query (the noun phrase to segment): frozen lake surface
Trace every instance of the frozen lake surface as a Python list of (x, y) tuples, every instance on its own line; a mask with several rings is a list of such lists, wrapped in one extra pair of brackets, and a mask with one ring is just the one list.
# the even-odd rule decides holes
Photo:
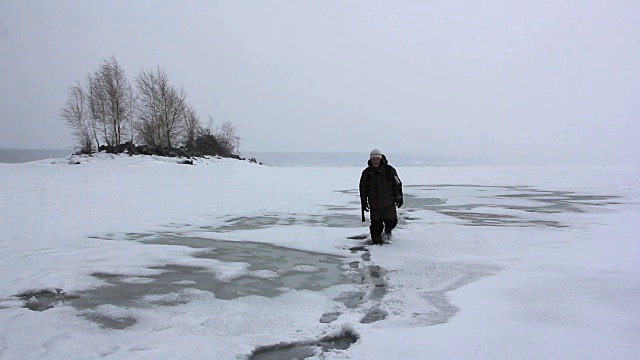
[(148, 157), (119, 158), (85, 159), (80, 166), (48, 161), (16, 165), (1, 165), (3, 231), (0, 318), (7, 326), (0, 330), (0, 358), (188, 358), (251, 359), (314, 358), (330, 359), (453, 358), (601, 358), (635, 358), (640, 352), (637, 342), (640, 319), (640, 246), (637, 240), (639, 207), (638, 186), (639, 172), (635, 169), (399, 168), (405, 191), (405, 204), (400, 211), (400, 224), (389, 244), (373, 247), (359, 218), (359, 202), (356, 187), (360, 169), (271, 168), (225, 160), (203, 160), (190, 167)]

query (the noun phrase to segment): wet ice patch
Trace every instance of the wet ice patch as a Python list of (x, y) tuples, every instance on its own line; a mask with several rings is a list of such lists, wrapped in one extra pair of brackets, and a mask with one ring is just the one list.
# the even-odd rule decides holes
[(289, 269), (284, 269), (278, 273), (296, 272), (311, 273), (320, 271), (321, 269), (316, 266), (310, 265), (297, 265)]
[[(104, 327), (125, 328), (136, 323), (135, 317), (127, 312), (114, 312), (114, 308), (127, 309), (144, 308), (154, 306), (169, 306), (187, 303), (192, 300), (192, 289), (212, 294), (217, 299), (229, 300), (249, 296), (275, 297), (293, 290), (307, 290), (318, 291), (335, 285), (352, 284), (352, 278), (345, 273), (348, 267), (340, 256), (297, 250), (260, 243), (224, 241), (164, 234), (164, 236), (152, 236), (138, 237), (142, 243), (178, 245), (193, 247), (199, 249), (194, 255), (196, 261), (179, 260), (179, 264), (156, 266), (148, 269), (146, 277), (107, 273), (93, 273), (94, 277), (101, 280), (106, 286), (79, 292), (78, 298), (68, 303), (81, 311), (85, 316)], [(136, 273), (146, 273), (136, 268)], [(192, 263), (207, 266), (191, 266)]]
[[(310, 215), (308, 214), (271, 214), (252, 216), (246, 216), (234, 217), (227, 219), (221, 226), (210, 226), (202, 227), (202, 230), (222, 233), (241, 230), (256, 230), (279, 226), (290, 226), (294, 225), (313, 226), (340, 227), (340, 228), (349, 227), (361, 227), (361, 222), (350, 213), (356, 208), (345, 208), (340, 212), (334, 210), (327, 214)], [(329, 210), (333, 206), (327, 206)]]
[(348, 309), (355, 309), (359, 307), (366, 302), (365, 292), (361, 291), (348, 291), (350, 292), (345, 292), (339, 295), (338, 297), (334, 298), (334, 300), (342, 303)]
[(146, 305), (158, 305), (169, 306), (177, 304), (186, 303), (189, 297), (184, 293), (168, 293), (170, 294), (150, 295), (146, 295), (141, 299), (140, 303)]
[[(245, 262), (223, 262), (216, 264), (214, 269), (210, 270), (220, 281), (229, 282), (240, 277), (254, 273), (249, 271), (250, 264)], [(206, 257), (206, 255), (199, 255), (203, 257)]]
[(153, 280), (152, 278), (140, 277), (122, 277), (121, 280), (123, 283), (136, 284), (141, 284), (153, 282)]
[(369, 237), (369, 233), (365, 233), (356, 235), (348, 236), (347, 239), (356, 240), (364, 240), (368, 238)]
[(423, 326), (432, 326), (446, 323), (459, 312), (459, 308), (450, 301), (448, 293), (488, 276), (494, 275), (501, 270), (498, 266), (483, 264), (435, 262), (416, 259), (412, 263), (408, 263), (408, 266), (402, 269), (395, 269), (386, 275), (395, 286), (404, 286), (404, 284), (420, 284), (420, 289), (414, 293), (402, 292), (405, 296), (399, 297), (397, 292), (392, 292), (386, 295), (385, 299), (390, 298), (385, 303), (387, 311), (394, 314), (403, 314), (406, 308), (421, 309), (412, 313), (410, 317), (405, 317), (400, 321), (410, 324), (417, 324)]
[(381, 308), (377, 306), (371, 308), (366, 312), (364, 316), (364, 317), (359, 321), (364, 324), (368, 324), (379, 321), (385, 319), (388, 314), (388, 312)]
[(45, 289), (29, 290), (17, 295), (18, 298), (22, 300), (23, 307), (27, 308), (34, 311), (44, 311), (54, 307), (56, 303), (72, 298), (73, 297), (67, 295), (62, 289), (56, 288), (43, 288)]
[(106, 304), (108, 305), (102, 305), (94, 309), (87, 310), (83, 312), (84, 316), (104, 328), (115, 329), (124, 329), (137, 323), (137, 320), (130, 309), (125, 309), (120, 307)]
[(320, 321), (322, 323), (329, 323), (333, 322), (337, 320), (341, 314), (340, 312), (328, 312), (330, 313), (325, 313), (321, 316)]
[(172, 284), (182, 286), (188, 286), (197, 284), (197, 282), (189, 280), (180, 280), (172, 283)]
[(312, 357), (319, 357), (328, 352), (336, 350), (346, 350), (360, 338), (353, 329), (347, 326), (343, 326), (343, 330), (338, 335), (329, 336), (313, 341), (309, 341), (289, 343), (284, 343), (260, 347), (252, 352), (247, 360), (272, 360), (295, 359), (304, 359)]
[(0, 309), (5, 309), (22, 307), (26, 304), (23, 300), (16, 298), (10, 298), (8, 299), (4, 299), (0, 300)]
[(419, 210), (431, 210), (461, 220), (461, 224), (472, 226), (548, 227), (557, 228), (570, 226), (561, 222), (551, 215), (562, 213), (580, 213), (598, 211), (606, 211), (602, 206), (616, 204), (618, 200), (618, 196), (613, 196), (590, 194), (583, 194), (567, 191), (545, 190), (527, 186), (488, 186), (468, 184), (459, 185), (453, 184), (439, 184), (435, 185), (416, 185), (405, 187), (405, 211), (409, 213)]
[(258, 271), (254, 271), (247, 273), (248, 276), (265, 279), (270, 279), (279, 277), (279, 273), (274, 271), (268, 270), (256, 270)]

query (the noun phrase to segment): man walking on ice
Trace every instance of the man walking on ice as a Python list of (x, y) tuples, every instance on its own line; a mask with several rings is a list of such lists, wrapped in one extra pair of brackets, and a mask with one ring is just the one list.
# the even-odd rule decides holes
[(363, 170), (359, 184), (359, 188), (362, 210), (370, 213), (371, 224), (369, 228), (373, 244), (383, 245), (383, 240), (387, 240), (391, 237), (391, 233), (398, 223), (396, 207), (401, 208), (403, 201), (402, 184), (395, 169), (388, 162), (385, 156), (377, 149), (373, 149), (370, 154), (370, 158), (368, 162), (368, 167)]

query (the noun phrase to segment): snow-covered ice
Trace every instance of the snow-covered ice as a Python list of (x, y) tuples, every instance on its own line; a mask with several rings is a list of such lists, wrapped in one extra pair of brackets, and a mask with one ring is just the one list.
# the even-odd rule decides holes
[[(162, 157), (100, 155), (93, 157), (47, 160), (21, 164), (0, 164), (0, 359), (187, 359), (198, 358), (225, 359), (266, 358), (257, 349), (281, 348), (281, 355), (334, 359), (640, 359), (640, 168), (398, 168), (406, 192), (405, 205), (399, 210), (400, 224), (388, 245), (351, 251), (367, 241), (352, 238), (367, 232), (366, 224), (361, 223), (357, 187), (361, 168), (276, 168), (227, 159), (201, 159), (188, 166)], [(227, 297), (202, 285), (210, 280), (209, 286), (228, 286)], [(258, 288), (271, 286), (273, 291), (261, 293)]]

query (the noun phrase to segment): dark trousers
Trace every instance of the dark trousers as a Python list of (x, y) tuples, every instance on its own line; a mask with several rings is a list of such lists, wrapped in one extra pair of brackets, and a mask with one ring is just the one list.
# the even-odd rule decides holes
[(398, 222), (397, 214), (395, 204), (381, 208), (372, 208), (370, 211), (370, 218), (371, 220), (370, 231), (373, 243), (382, 243), (382, 234), (383, 230), (386, 232), (391, 232), (391, 230), (395, 228)]

